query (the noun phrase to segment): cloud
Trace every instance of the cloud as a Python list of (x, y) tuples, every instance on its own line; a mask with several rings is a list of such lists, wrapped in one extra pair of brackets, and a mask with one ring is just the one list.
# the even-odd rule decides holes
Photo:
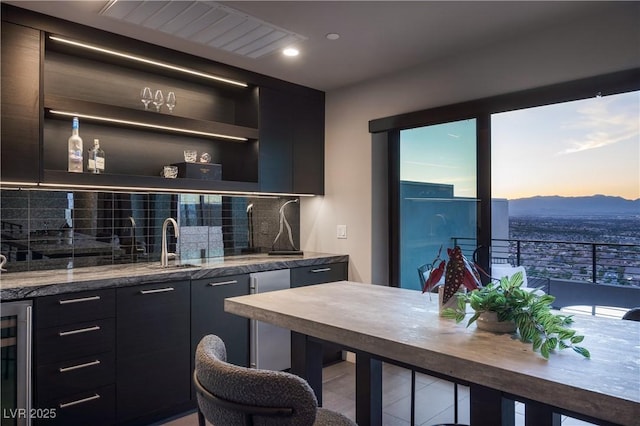
[[(603, 147), (625, 141), (634, 138), (640, 138), (640, 120), (638, 116), (638, 98), (635, 99), (635, 106), (624, 102), (617, 102), (613, 99), (598, 98), (576, 111), (578, 116), (574, 121), (566, 123), (563, 128), (579, 134), (579, 136), (565, 139), (564, 144), (568, 146), (555, 155), (565, 155)], [(617, 114), (612, 110), (618, 110)]]

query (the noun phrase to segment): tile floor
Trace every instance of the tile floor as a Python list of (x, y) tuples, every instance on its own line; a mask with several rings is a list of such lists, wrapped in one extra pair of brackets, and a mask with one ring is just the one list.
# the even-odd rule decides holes
[[(416, 390), (415, 425), (425, 426), (454, 421), (453, 385), (448, 382), (418, 373), (416, 377)], [(383, 426), (410, 426), (411, 380), (411, 371), (389, 364), (383, 364)], [(355, 367), (353, 363), (345, 361), (326, 367), (323, 371), (323, 406), (342, 413), (355, 420)], [(459, 414), (458, 423), (469, 424), (469, 393), (466, 387), (458, 385)], [(197, 426), (197, 417), (195, 413), (163, 424), (163, 426)], [(516, 403), (516, 426), (524, 426), (524, 408), (522, 404)], [(562, 426), (583, 426), (591, 424), (563, 416)]]

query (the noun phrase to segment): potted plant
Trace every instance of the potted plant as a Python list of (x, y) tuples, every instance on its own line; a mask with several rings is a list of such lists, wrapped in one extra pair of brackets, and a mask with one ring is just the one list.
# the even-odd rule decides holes
[[(519, 338), (522, 342), (531, 343), (534, 351), (539, 350), (542, 356), (547, 359), (553, 350), (570, 348), (587, 358), (591, 357), (589, 351), (585, 347), (577, 346), (585, 338), (568, 327), (573, 321), (572, 317), (551, 312), (551, 305), (555, 298), (550, 295), (521, 288), (523, 284), (522, 272), (518, 272), (510, 277), (503, 277), (497, 282), (492, 282), (483, 287), (478, 288), (466, 293), (457, 292), (457, 304), (455, 308), (448, 308), (443, 310), (442, 317), (454, 319), (459, 323), (463, 321), (466, 316), (466, 308), (467, 302), (475, 312), (467, 322), (467, 327), (476, 321), (479, 329), (496, 330), (492, 327), (500, 326), (502, 332), (517, 332)], [(493, 315), (493, 320), (485, 318)]]
[[(430, 292), (438, 288), (440, 308), (451, 306), (455, 306), (455, 300), (454, 295), (463, 287), (469, 290), (477, 289), (481, 287), (480, 275), (478, 272), (478, 267), (467, 260), (459, 246), (456, 246), (452, 249), (447, 248), (448, 261), (441, 259), (442, 250), (441, 246), (436, 257), (428, 268), (428, 275), (424, 281), (422, 292)], [(445, 277), (444, 283), (440, 283), (443, 276)]]

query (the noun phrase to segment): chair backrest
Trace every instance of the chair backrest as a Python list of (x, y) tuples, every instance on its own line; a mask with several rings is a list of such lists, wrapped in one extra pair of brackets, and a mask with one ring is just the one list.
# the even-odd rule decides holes
[[(197, 393), (198, 405), (207, 420), (214, 425), (232, 426), (249, 424), (270, 426), (281, 425), (313, 425), (316, 416), (317, 402), (315, 395), (306, 381), (290, 373), (241, 367), (226, 362), (226, 349), (223, 341), (216, 335), (206, 335), (199, 343), (196, 350), (194, 380), (197, 389), (199, 384), (205, 391)], [(276, 408), (269, 412), (264, 407)], [(207, 391), (213, 398), (207, 396)]]
[[(420, 266), (417, 268), (419, 279), (420, 287), (418, 288), (423, 289), (427, 279), (428, 279), (432, 268), (432, 264), (428, 263)], [(432, 292), (437, 293), (438, 291), (438, 285), (443, 285), (445, 278), (444, 273), (443, 275), (438, 283), (434, 283), (433, 287)]]
[(528, 281), (526, 271), (523, 266), (512, 266), (508, 264), (491, 264), (491, 275), (493, 278), (500, 279), (505, 276), (509, 278), (517, 272), (521, 272), (523, 280), (523, 287), (528, 287)]
[(431, 264), (426, 264), (419, 266), (417, 269), (418, 272), (420, 289), (423, 289), (426, 281), (429, 275), (429, 272), (431, 268)]
[(631, 309), (624, 314), (622, 318), (623, 319), (625, 320), (640, 321), (640, 307), (636, 307)]

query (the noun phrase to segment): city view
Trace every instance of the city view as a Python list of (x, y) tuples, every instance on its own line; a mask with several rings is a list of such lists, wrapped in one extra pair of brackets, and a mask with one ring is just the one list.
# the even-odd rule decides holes
[(514, 257), (513, 262), (517, 264), (518, 242), (519, 240), (520, 262), (530, 275), (580, 281), (592, 281), (595, 263), (596, 282), (602, 284), (611, 284), (640, 286), (640, 218), (631, 216), (566, 217), (524, 216), (509, 217), (509, 255)]

